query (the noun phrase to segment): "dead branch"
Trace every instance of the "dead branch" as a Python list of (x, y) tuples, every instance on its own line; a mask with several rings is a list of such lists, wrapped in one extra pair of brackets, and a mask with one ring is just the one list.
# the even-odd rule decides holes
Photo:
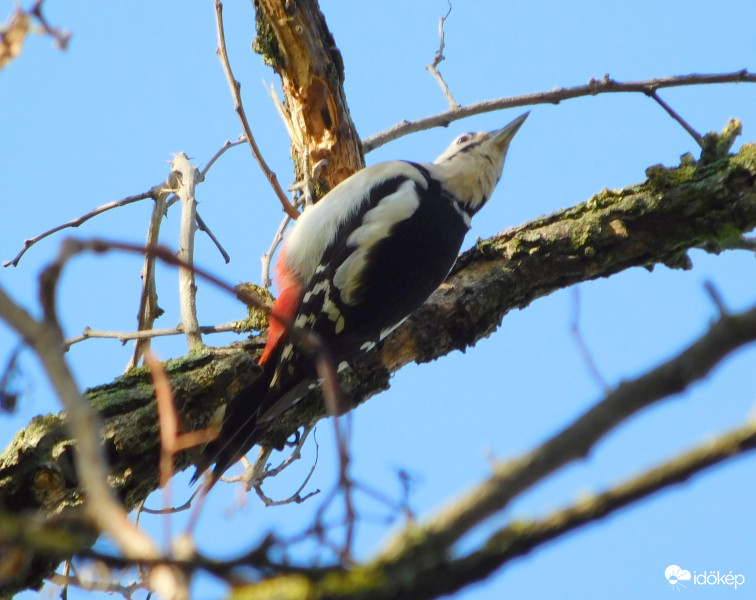
[(446, 58), (443, 53), (445, 46), (445, 40), (444, 23), (449, 16), (452, 10), (452, 3), (448, 1), (449, 9), (444, 17), (439, 18), (438, 28), (440, 44), (432, 62), (425, 67), (436, 80), (440, 87), (447, 101), (451, 110), (457, 109), (461, 106), (457, 103), (445, 81), (437, 68), (440, 63)]
[(570, 99), (607, 93), (641, 93), (650, 97), (654, 96), (657, 90), (672, 87), (747, 82), (752, 83), (756, 82), (756, 74), (743, 69), (732, 73), (706, 74), (697, 74), (663, 77), (633, 82), (619, 82), (612, 79), (607, 75), (600, 80), (592, 79), (587, 84), (568, 88), (559, 88), (552, 90), (477, 102), (412, 121), (403, 121), (362, 141), (362, 151), (366, 154), (385, 144), (408, 134), (437, 127), (445, 127), (455, 121), (475, 115), (516, 107), (529, 106), (540, 104), (556, 104)]
[[(679, 168), (649, 167), (647, 181), (622, 190), (604, 191), (586, 202), (514, 228), (480, 243), (461, 257), (447, 284), (377, 349), (342, 374), (341, 380), (355, 404), (388, 386), (388, 375), (411, 361), (424, 362), (469, 345), (492, 332), (509, 309), (526, 307), (533, 299), (581, 281), (607, 276), (631, 267), (666, 263), (677, 266), (687, 249), (702, 246), (717, 249), (756, 226), (756, 146), (744, 145), (736, 155), (696, 164), (687, 157)], [(136, 372), (87, 393), (90, 404), (108, 416), (104, 430), (105, 442), (112, 451), (111, 475), (118, 494), (131, 508), (157, 486), (157, 424), (152, 386), (144, 373)], [(52, 416), (32, 424), (34, 435), (22, 432), (0, 456), (0, 498), (5, 506), (39, 507), (46, 514), (63, 512), (77, 504), (77, 484), (61, 484), (54, 494), (40, 488), (39, 469), (53, 470), (64, 483), (68, 471), (66, 454), (52, 454), (68, 438), (60, 417)], [(241, 349), (235, 352), (206, 353), (167, 362), (166, 368), (175, 389), (182, 389), (182, 419), (187, 428), (202, 429), (220, 402), (257, 377), (254, 356)], [(274, 446), (287, 439), (292, 432), (324, 412), (317, 392), (280, 417), (263, 441)], [(176, 470), (188, 467), (191, 457), (184, 453), (176, 456)], [(166, 250), (164, 258), (176, 265), (176, 257)], [(254, 341), (248, 348), (259, 351), (261, 345)]]
[(178, 179), (178, 187), (175, 193), (181, 200), (182, 209), (180, 227), (178, 258), (183, 262), (190, 266), (190, 268), (179, 267), (179, 299), (182, 327), (186, 335), (188, 348), (191, 352), (202, 344), (197, 315), (196, 298), (197, 287), (195, 283), (193, 266), (194, 262), (194, 242), (196, 226), (196, 211), (195, 186), (198, 179), (198, 171), (189, 161), (188, 157), (183, 153), (178, 153), (175, 157), (172, 168)]
[(222, 12), (223, 8), (221, 0), (215, 0), (216, 25), (217, 29), (218, 43), (217, 53), (221, 61), (222, 66), (230, 87), (235, 109), (243, 128), (245, 136), (253, 155), (269, 182), (280, 202), (285, 213), (293, 219), (297, 219), (299, 214), (289, 201), (279, 183), (276, 175), (268, 166), (261, 153), (252, 133), (243, 105), (240, 92), (241, 84), (234, 78), (226, 50), (226, 46)]

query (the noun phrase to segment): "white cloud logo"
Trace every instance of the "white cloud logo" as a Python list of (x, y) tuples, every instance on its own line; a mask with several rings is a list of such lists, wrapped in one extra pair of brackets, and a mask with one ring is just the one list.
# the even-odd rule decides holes
[(682, 569), (676, 565), (669, 565), (665, 570), (665, 576), (671, 586), (679, 590), (680, 587), (686, 587), (680, 582), (692, 580), (690, 571)]

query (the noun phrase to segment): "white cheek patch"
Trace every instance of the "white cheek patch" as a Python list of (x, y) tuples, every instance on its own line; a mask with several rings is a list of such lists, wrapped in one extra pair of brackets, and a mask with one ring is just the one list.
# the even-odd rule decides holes
[(338, 268), (334, 274), (333, 282), (340, 291), (341, 300), (346, 304), (351, 305), (356, 302), (355, 293), (361, 284), (360, 277), (366, 265), (368, 253), (373, 246), (388, 236), (391, 229), (395, 224), (411, 217), (418, 208), (420, 200), (415, 188), (415, 182), (411, 180), (401, 184), (397, 191), (381, 199), (375, 207), (366, 212), (360, 226), (352, 232), (347, 241), (348, 245), (357, 248)]

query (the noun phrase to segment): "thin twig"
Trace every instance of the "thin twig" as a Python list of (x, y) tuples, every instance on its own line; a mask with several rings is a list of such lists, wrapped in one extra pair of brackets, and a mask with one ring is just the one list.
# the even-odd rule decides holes
[[(246, 143), (246, 138), (242, 133), (236, 141), (232, 142), (228, 140), (221, 147), (211, 158), (205, 166), (199, 171), (198, 176), (197, 183), (204, 182), (206, 174), (219, 158), (229, 149), (240, 145)], [(197, 211), (196, 217), (199, 230), (207, 234), (221, 254), (226, 264), (230, 263), (230, 257), (219, 241), (209, 228)]]
[[(116, 339), (123, 343), (133, 340), (178, 335), (182, 335), (185, 333), (183, 327), (179, 324), (176, 328), (155, 329), (129, 332), (117, 331), (97, 330), (86, 327), (80, 335), (65, 340), (63, 348), (66, 352), (73, 345), (89, 339)], [(231, 332), (240, 333), (250, 331), (245, 326), (245, 321), (241, 320), (218, 325), (204, 326), (199, 326), (199, 332), (205, 334), (226, 333)]]
[(242, 133), (237, 140), (233, 142), (226, 140), (219, 150), (213, 155), (205, 166), (200, 170), (198, 182), (204, 181), (207, 173), (217, 160), (227, 151), (232, 148), (243, 144), (247, 142), (247, 138)]
[(282, 205), (284, 211), (293, 219), (297, 219), (299, 214), (289, 201), (279, 183), (276, 174), (269, 168), (260, 151), (253, 136), (242, 102), (240, 92), (240, 83), (234, 78), (227, 53), (222, 12), (223, 8), (221, 0), (215, 0), (215, 8), (218, 43), (217, 53), (219, 57), (230, 88), (234, 104), (234, 108), (241, 122), (247, 140), (254, 156)]
[[(302, 448), (308, 437), (310, 432), (314, 429), (314, 425), (311, 425), (304, 428), (304, 429), (291, 453), (275, 468), (269, 468), (268, 460), (272, 453), (272, 449), (261, 446), (256, 460), (253, 465), (245, 455), (240, 460), (246, 469), (242, 474), (232, 477), (221, 477), (220, 480), (227, 483), (244, 482), (247, 492), (253, 487), (261, 485), (265, 479), (276, 476), (298, 460), (302, 458), (301, 453)], [(317, 448), (317, 440), (315, 443)]]
[(552, 90), (478, 102), (412, 121), (403, 121), (383, 131), (366, 138), (362, 143), (363, 152), (367, 153), (389, 142), (411, 133), (441, 126), (445, 127), (454, 121), (475, 115), (509, 108), (542, 104), (558, 104), (564, 100), (607, 93), (626, 93), (633, 92), (651, 95), (658, 89), (683, 86), (747, 82), (756, 83), (756, 74), (743, 69), (732, 73), (712, 74), (695, 74), (665, 77), (633, 82), (618, 82), (606, 76), (600, 80), (592, 79), (588, 84), (567, 88), (559, 88)]
[(320, 493), (320, 490), (315, 490), (302, 496), (302, 492), (309, 482), (317, 466), (319, 455), (319, 447), (314, 437), (315, 443), (315, 458), (311, 468), (308, 474), (300, 486), (292, 495), (285, 499), (281, 500), (273, 500), (264, 493), (262, 489), (262, 483), (264, 479), (276, 476), (296, 461), (302, 458), (301, 454), (301, 450), (309, 434), (314, 428), (314, 426), (307, 426), (304, 430), (291, 454), (278, 466), (272, 469), (264, 468), (263, 472), (259, 474), (253, 479), (248, 479), (245, 481), (248, 491), (251, 487), (267, 507), (274, 506), (280, 506), (288, 504), (299, 504)]
[(572, 321), (570, 328), (571, 333), (581, 353), (583, 359), (589, 371), (593, 378), (598, 384), (604, 393), (610, 392), (610, 387), (599, 371), (591, 353), (582, 335), (580, 327), (580, 287), (574, 286), (572, 295), (573, 303)]
[(22, 249), (13, 260), (3, 261), (3, 267), (16, 266), (22, 257), (30, 247), (45, 238), (57, 232), (70, 227), (78, 227), (85, 222), (94, 217), (104, 212), (142, 200), (150, 198), (155, 199), (157, 187), (146, 192), (102, 205), (96, 208), (82, 216), (44, 232), (32, 238), (24, 240)]
[(37, 18), (45, 33), (53, 37), (58, 48), (64, 51), (67, 49), (71, 36), (70, 31), (60, 29), (60, 28), (51, 26), (42, 13), (42, 5), (45, 0), (37, 0), (29, 12)]
[(197, 488), (186, 502), (181, 505), (173, 507), (160, 509), (153, 509), (146, 507), (143, 502), (139, 507), (139, 511), (148, 514), (162, 515), (163, 514), (172, 514), (185, 511), (192, 507), (192, 503), (195, 498), (200, 492), (202, 488)]
[(727, 308), (722, 296), (719, 291), (711, 280), (705, 280), (703, 284), (705, 290), (718, 310), (719, 317), (724, 317), (731, 313)]
[(197, 211), (195, 211), (196, 218), (196, 222), (199, 230), (207, 234), (221, 254), (226, 264), (230, 263), (230, 257), (224, 248), (206, 224)]
[[(154, 200), (158, 191), (164, 187), (164, 183), (154, 187), (147, 192), (127, 197), (117, 201), (107, 203), (96, 208), (82, 216), (44, 232), (36, 237), (25, 240), (22, 249), (14, 259), (2, 262), (4, 267), (16, 266), (21, 258), (30, 247), (45, 238), (63, 229), (71, 227), (77, 227), (92, 218), (107, 211), (124, 206), (142, 200), (150, 198)], [(217, 160), (229, 149), (247, 142), (242, 134), (237, 141), (232, 142), (227, 140), (223, 145), (211, 158), (200, 172), (198, 181), (204, 181), (207, 173)], [(197, 213), (197, 220), (200, 230), (204, 231), (211, 239), (221, 253), (226, 263), (230, 262), (230, 257), (202, 219)], [(165, 207), (170, 206), (173, 202), (169, 196)]]
[(655, 89), (653, 92), (647, 95), (653, 99), (675, 120), (692, 136), (701, 149), (704, 147), (703, 137), (673, 109), (663, 100), (662, 100)]
[(21, 352), (26, 345), (22, 342), (17, 344), (12, 351), (0, 378), (0, 412), (13, 412), (17, 404), (18, 395), (15, 391), (11, 390), (13, 378), (18, 374), (19, 370), (17, 363)]
[(457, 103), (442, 76), (436, 67), (446, 58), (443, 54), (445, 46), (445, 38), (444, 25), (445, 21), (449, 16), (452, 10), (452, 2), (448, 0), (449, 9), (444, 17), (439, 18), (438, 28), (440, 43), (439, 49), (436, 52), (433, 60), (426, 68), (436, 80), (441, 88), (444, 95), (449, 105), (450, 109), (456, 109), (461, 106)]
[(127, 599), (132, 598), (134, 593), (138, 591), (149, 590), (148, 586), (138, 581), (130, 583), (124, 584), (115, 579), (107, 581), (102, 579), (91, 580), (82, 578), (79, 574), (74, 576), (55, 573), (47, 579), (53, 584), (62, 587), (64, 591), (69, 587), (76, 587), (87, 592), (98, 592), (113, 595), (118, 594)]

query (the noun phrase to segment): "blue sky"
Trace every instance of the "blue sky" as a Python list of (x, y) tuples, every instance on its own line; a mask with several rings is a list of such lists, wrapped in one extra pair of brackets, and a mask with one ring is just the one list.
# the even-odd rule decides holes
[[(240, 130), (218, 60), (212, 2), (50, 2), (45, 5), (50, 22), (68, 27), (74, 35), (68, 52), (55, 51), (48, 38), (31, 38), (20, 59), (0, 73), (2, 205), (0, 259), (13, 258), (24, 239), (84, 213), (98, 205), (149, 189), (166, 178), (171, 153), (184, 151), (200, 166)], [(389, 390), (353, 413), (354, 476), (398, 497), (400, 468), (413, 476), (411, 507), (425, 516), (487, 475), (490, 457), (516, 457), (555, 432), (602, 396), (569, 332), (576, 291), (564, 290), (507, 315), (498, 331), (469, 351), (397, 373)], [(695, 72), (729, 72), (756, 64), (756, 6), (751, 1), (691, 2), (457, 2), (446, 24), (446, 58), (440, 68), (459, 103), (583, 84), (607, 73), (621, 81)], [(745, 456), (515, 560), (488, 581), (456, 594), (459, 599), (568, 597), (665, 598), (674, 592), (663, 577), (666, 566), (740, 573), (747, 579), (740, 596), (756, 583), (753, 458)], [(647, 166), (678, 163), (680, 154), (697, 151), (693, 139), (651, 100), (641, 95), (612, 94), (535, 107), (514, 142), (497, 193), (475, 221), (468, 242), (587, 199), (604, 188), (618, 188), (642, 181)], [(581, 329), (603, 377), (612, 385), (637, 375), (677, 352), (702, 333), (717, 313), (702, 284), (711, 280), (731, 310), (748, 309), (756, 300), (756, 266), (753, 255), (735, 251), (718, 257), (692, 252), (693, 271), (633, 270), (579, 287)], [(445, 0), (353, 2), (331, 0), (320, 3), (345, 61), (349, 106), (360, 136), (367, 137), (400, 121), (440, 112), (447, 107), (437, 84), (424, 69), (438, 48), (437, 21), (448, 10)], [(600, 443), (587, 459), (562, 471), (516, 501), (493, 525), (518, 517), (535, 517), (616, 483), (751, 417), (756, 398), (755, 349), (741, 351), (688, 394), (641, 413)], [(281, 218), (279, 206), (245, 146), (227, 152), (198, 190), (199, 211), (231, 255), (227, 266), (206, 237), (198, 235), (197, 262), (230, 281), (260, 281), (260, 261)], [(133, 330), (138, 305), (140, 260), (134, 256), (77, 258), (64, 275), (60, 295), (62, 321), (68, 336), (85, 328)], [(251, 3), (228, 3), (225, 9), (229, 53), (258, 145), (284, 185), (291, 177), (288, 136), (262, 84), (279, 82), (250, 50), (253, 22)], [(266, 509), (253, 497), (240, 509), (233, 489), (216, 489), (206, 507), (198, 531), (198, 545), (207, 552), (229, 555), (252, 547), (266, 531), (298, 532), (319, 504), (317, 497), (302, 506)], [(743, 121), (743, 142), (756, 140), (756, 85), (729, 85), (663, 90), (660, 95), (701, 132), (720, 130), (732, 116)], [(430, 162), (459, 132), (499, 128), (523, 110), (483, 115), (398, 140), (367, 155), (368, 163), (398, 158)], [(123, 371), (131, 350), (114, 341), (92, 340), (73, 348), (68, 357), (82, 388), (108, 381)], [(0, 416), (0, 440), (3, 444), (36, 413), (60, 410), (31, 356), (23, 355), (23, 399), (16, 414)], [(34, 312), (37, 274), (56, 253), (62, 234), (34, 246), (17, 267), (0, 270), (0, 285)], [(151, 205), (143, 202), (99, 217), (72, 233), (143, 242)], [(235, 300), (203, 285), (198, 298), (201, 324), (225, 323), (245, 312)], [(319, 425), (320, 462), (309, 488), (331, 489), (336, 464), (330, 423)], [(386, 514), (383, 508), (365, 502), (358, 551), (369, 557), (389, 534), (373, 517)], [(165, 328), (178, 322), (176, 274), (160, 267), (158, 284)], [(267, 490), (280, 498), (296, 488), (314, 458), (310, 441), (303, 461)], [(179, 338), (154, 344), (164, 359), (184, 353), (185, 343)], [(690, 585), (683, 593), (717, 599), (734, 590)], [(163, 242), (175, 246), (179, 216), (174, 210), (163, 227)], [(196, 583), (196, 598), (217, 597), (224, 589), (208, 579)], [(0, 324), (0, 360), (16, 342)], [(178, 503), (190, 493), (181, 474), (172, 488)], [(221, 345), (234, 338), (216, 335), (206, 342)], [(148, 526), (159, 536), (161, 521), (147, 519)], [(10, 14), (12, 2), (1, 2), (0, 10)]]

